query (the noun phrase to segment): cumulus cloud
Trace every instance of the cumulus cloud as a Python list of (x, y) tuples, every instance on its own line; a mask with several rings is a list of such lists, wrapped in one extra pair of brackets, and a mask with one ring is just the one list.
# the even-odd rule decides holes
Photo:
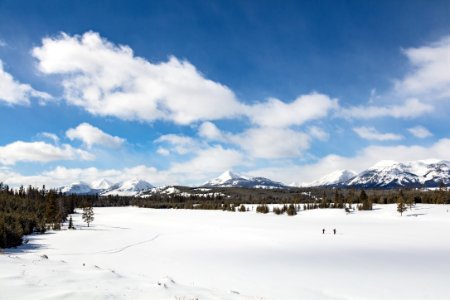
[(447, 36), (436, 42), (425, 46), (414, 48), (410, 48), (403, 51), (411, 63), (412, 69), (406, 77), (396, 83), (396, 90), (401, 94), (418, 96), (423, 94), (427, 99), (450, 98), (450, 36)]
[(340, 109), (337, 115), (345, 118), (352, 119), (369, 119), (385, 117), (404, 118), (413, 118), (434, 111), (434, 106), (424, 103), (417, 99), (408, 99), (402, 104), (387, 105), (383, 106), (383, 105), (378, 106), (374, 105), (366, 105), (354, 106)]
[(93, 160), (94, 156), (90, 153), (83, 150), (78, 149), (66, 144), (58, 146), (39, 141), (40, 142), (29, 142), (17, 141), (0, 147), (0, 163), (6, 165), (13, 165), (18, 162), (47, 162), (65, 160)]
[(240, 152), (233, 149), (226, 149), (219, 145), (206, 148), (198, 151), (193, 158), (185, 162), (178, 163), (174, 163), (169, 170), (170, 173), (179, 174), (187, 174), (190, 176), (194, 176), (198, 178), (205, 178), (206, 175), (211, 174), (215, 174), (224, 170), (233, 168), (235, 166), (242, 164), (244, 157)]
[(224, 138), (222, 133), (220, 129), (214, 124), (211, 122), (205, 122), (200, 125), (200, 126), (198, 130), (198, 134), (202, 137), (211, 140), (221, 140)]
[(117, 117), (121, 119), (146, 121), (150, 122), (156, 120), (168, 120), (181, 124), (188, 124), (201, 120), (211, 120), (232, 117), (238, 115), (242, 109), (241, 104), (237, 101), (233, 92), (226, 86), (205, 78), (194, 66), (187, 61), (181, 61), (175, 57), (171, 57), (167, 62), (152, 63), (140, 57), (135, 56), (131, 48), (127, 46), (116, 45), (108, 41), (95, 32), (87, 32), (82, 35), (70, 36), (64, 33), (56, 37), (43, 38), (42, 46), (34, 48), (32, 53), (38, 60), (38, 66), (40, 71), (46, 74), (59, 74), (64, 78), (63, 83), (65, 97), (70, 104), (81, 106), (89, 112), (96, 115)]
[(366, 127), (362, 126), (364, 127), (357, 127), (353, 128), (353, 131), (360, 137), (364, 139), (370, 140), (383, 141), (390, 141), (399, 140), (403, 138), (403, 136), (398, 134), (390, 133), (382, 133), (372, 127)]
[(43, 102), (50, 100), (52, 98), (49, 94), (35, 90), (28, 84), (21, 83), (14, 79), (13, 76), (5, 71), (3, 65), (3, 63), (0, 59), (0, 102), (3, 102), (9, 105), (28, 105), (30, 102), (30, 98), (36, 98)]
[(413, 135), (418, 138), (425, 138), (429, 137), (433, 135), (428, 129), (422, 126), (414, 126), (416, 127), (409, 128), (408, 131)]
[(268, 159), (294, 157), (301, 156), (305, 150), (309, 148), (310, 144), (310, 139), (308, 135), (302, 132), (290, 129), (270, 128), (251, 128), (241, 133), (234, 135), (229, 135), (228, 140), (237, 145), (245, 151), (250, 157)]
[(199, 143), (194, 139), (190, 137), (181, 135), (171, 134), (166, 134), (168, 135), (163, 135), (156, 139), (154, 143), (163, 143), (170, 146), (169, 150), (168, 148), (160, 147), (157, 152), (162, 155), (167, 155), (171, 153), (169, 152), (174, 152), (181, 155), (189, 153), (194, 151), (200, 148)]
[[(213, 141), (218, 141), (235, 145), (245, 151), (247, 156), (254, 158), (272, 159), (277, 158), (285, 158), (301, 156), (305, 150), (309, 148), (310, 144), (310, 137), (306, 133), (288, 128), (260, 127), (254, 127), (235, 134), (227, 132), (223, 132), (212, 123), (208, 123), (200, 125), (199, 132), (200, 136)], [(324, 132), (316, 132), (320, 135)]]
[(264, 127), (289, 127), (295, 125), (301, 125), (308, 121), (322, 118), (328, 115), (329, 111), (338, 108), (338, 101), (326, 95), (317, 93), (310, 93), (312, 94), (302, 95), (289, 104), (276, 99), (270, 99), (266, 102), (263, 102), (252, 106), (247, 109), (250, 120), (255, 124)]
[(72, 128), (66, 131), (66, 136), (71, 140), (75, 140), (77, 139), (81, 141), (90, 149), (93, 145), (99, 145), (104, 147), (115, 148), (120, 147), (125, 141), (125, 139), (115, 136), (110, 135), (106, 133), (100, 129), (91, 125), (87, 123), (83, 123), (74, 128)]

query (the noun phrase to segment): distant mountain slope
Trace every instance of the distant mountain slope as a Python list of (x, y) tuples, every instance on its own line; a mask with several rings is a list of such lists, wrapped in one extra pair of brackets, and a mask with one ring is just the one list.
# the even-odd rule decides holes
[[(373, 166), (346, 180), (339, 180), (339, 174), (345, 172), (341, 171), (336, 171), (308, 185), (309, 186), (329, 186), (344, 187), (367, 188), (399, 188), (438, 187), (442, 181), (445, 185), (450, 185), (450, 162), (442, 160), (420, 160), (418, 161), (399, 162), (393, 161), (381, 161)], [(347, 173), (342, 178), (352, 175)]]
[(338, 185), (343, 183), (356, 176), (357, 174), (356, 172), (348, 170), (337, 170), (317, 180), (310, 183), (301, 185), (302, 187), (321, 186), (329, 186)]
[(135, 196), (144, 191), (152, 189), (153, 187), (151, 184), (143, 180), (135, 179), (113, 184), (107, 180), (102, 179), (93, 182), (90, 184), (83, 182), (76, 182), (60, 188), (61, 192), (68, 194), (91, 195), (98, 194), (102, 196), (114, 195), (125, 196)]
[(143, 180), (135, 179), (131, 180), (130, 180), (115, 184), (105, 191), (101, 193), (101, 196), (115, 195), (122, 196), (136, 196), (140, 193), (151, 189), (155, 187), (154, 186), (147, 182)]
[(94, 189), (88, 184), (84, 182), (75, 182), (61, 188), (60, 189), (62, 193), (69, 194), (76, 194), (83, 195), (96, 194), (97, 191)]
[(267, 178), (261, 177), (250, 177), (237, 174), (232, 172), (228, 170), (226, 171), (218, 177), (209, 181), (202, 186), (207, 187), (230, 187), (253, 188), (264, 188), (271, 189), (282, 188), (286, 188), (286, 186), (279, 182), (273, 181)]

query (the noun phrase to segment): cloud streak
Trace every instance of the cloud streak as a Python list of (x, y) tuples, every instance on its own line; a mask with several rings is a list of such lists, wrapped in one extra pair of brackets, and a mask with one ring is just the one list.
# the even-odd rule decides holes
[(8, 105), (30, 105), (30, 98), (38, 98), (42, 103), (49, 100), (53, 98), (47, 93), (39, 91), (34, 89), (28, 84), (21, 83), (14, 79), (13, 76), (5, 71), (3, 65), (3, 63), (0, 59), (0, 102), (6, 103)]

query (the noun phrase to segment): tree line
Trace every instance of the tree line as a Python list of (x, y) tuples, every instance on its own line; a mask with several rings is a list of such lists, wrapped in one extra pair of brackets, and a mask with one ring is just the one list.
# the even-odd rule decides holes
[(203, 195), (184, 195), (150, 194), (143, 198), (116, 196), (99, 197), (98, 195), (66, 195), (57, 190), (31, 187), (14, 189), (0, 183), (0, 248), (13, 247), (21, 244), (23, 236), (32, 233), (42, 233), (50, 229), (59, 230), (62, 223), (68, 221), (68, 227), (73, 229), (73, 223), (69, 215), (75, 212), (75, 208), (83, 208), (83, 220), (89, 225), (94, 219), (92, 207), (131, 206), (159, 209), (192, 209), (238, 211), (245, 211), (249, 208), (242, 204), (251, 204), (256, 205), (256, 212), (266, 213), (270, 211), (267, 204), (279, 204), (283, 206), (272, 209), (275, 214), (283, 214), (294, 215), (302, 208), (298, 204), (302, 203), (305, 210), (312, 209), (327, 208), (344, 209), (348, 212), (356, 209), (363, 210), (371, 210), (374, 204), (388, 204), (397, 203), (397, 209), (400, 214), (417, 203), (444, 204), (450, 204), (450, 192), (445, 188), (429, 191), (409, 189), (399, 190), (368, 190), (315, 188), (272, 191), (245, 189), (237, 189), (221, 190), (221, 195), (217, 196)]

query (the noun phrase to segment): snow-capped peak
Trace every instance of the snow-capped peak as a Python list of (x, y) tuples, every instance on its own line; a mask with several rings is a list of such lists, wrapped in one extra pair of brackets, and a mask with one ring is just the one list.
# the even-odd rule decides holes
[(372, 167), (362, 172), (345, 184), (348, 186), (355, 186), (372, 188), (406, 187), (437, 187), (442, 181), (445, 185), (450, 183), (450, 162), (433, 159), (427, 159), (429, 160), (424, 160), (401, 162), (383, 161), (378, 163)]
[(229, 180), (237, 179), (242, 178), (247, 179), (247, 177), (241, 175), (233, 172), (231, 170), (227, 170), (218, 177), (212, 180), (212, 182), (223, 183)]
[(302, 185), (303, 186), (327, 186), (336, 185), (344, 182), (356, 176), (357, 174), (356, 172), (349, 170), (344, 169), (342, 170), (338, 170), (326, 175), (319, 179), (310, 183)]
[(393, 160), (382, 160), (378, 162), (370, 168), (368, 169), (377, 169), (388, 168), (393, 166), (397, 164), (398, 164), (398, 162)]
[(80, 181), (78, 181), (70, 184), (61, 188), (61, 192), (63, 193), (70, 194), (89, 194), (93, 192), (92, 188), (87, 183)]
[(141, 192), (149, 190), (153, 188), (155, 188), (151, 184), (143, 180), (137, 179), (132, 179), (119, 183), (115, 184), (109, 189), (101, 194), (105, 196), (109, 195), (130, 196), (135, 196)]
[(100, 179), (91, 183), (91, 187), (98, 190), (105, 190), (110, 188), (113, 184), (109, 181), (105, 179)]
[(238, 174), (231, 171), (227, 170), (218, 177), (211, 180), (204, 184), (204, 186), (213, 187), (234, 187), (257, 188), (282, 188), (286, 187), (282, 183), (276, 182), (266, 178), (262, 177), (251, 177)]

